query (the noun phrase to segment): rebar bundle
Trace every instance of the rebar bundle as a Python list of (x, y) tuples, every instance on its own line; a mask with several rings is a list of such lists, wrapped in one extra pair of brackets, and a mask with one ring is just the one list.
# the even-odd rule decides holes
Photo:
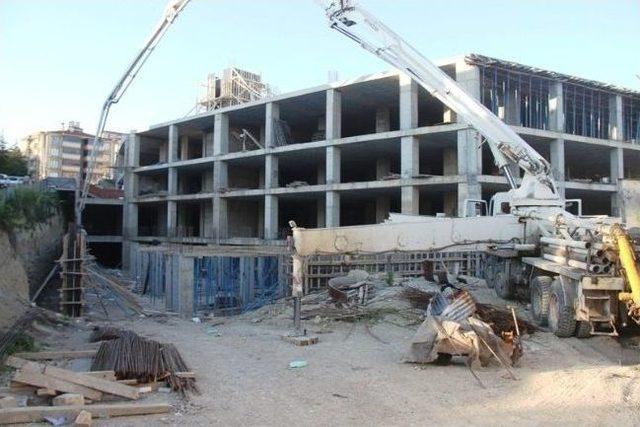
[(141, 337), (134, 332), (112, 328), (105, 328), (94, 331), (92, 341), (104, 340), (95, 355), (91, 367), (91, 371), (113, 370), (118, 380), (135, 379), (142, 383), (161, 381), (166, 381), (171, 389), (182, 393), (191, 392), (198, 392), (194, 378), (179, 377), (176, 373), (182, 373), (190, 371), (174, 344), (166, 344)]

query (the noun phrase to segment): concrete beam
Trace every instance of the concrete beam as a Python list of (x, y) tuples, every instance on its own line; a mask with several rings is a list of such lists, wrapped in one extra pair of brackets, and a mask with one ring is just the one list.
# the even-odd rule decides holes
[(229, 149), (229, 122), (228, 115), (224, 114), (216, 114), (214, 120), (214, 137), (213, 144), (214, 156), (219, 155), (227, 154)]
[(279, 204), (278, 197), (273, 195), (265, 195), (264, 202), (264, 238), (268, 240), (274, 240), (278, 238), (278, 228)]
[(405, 130), (418, 127), (418, 84), (411, 78), (404, 74), (400, 74), (399, 83), (400, 87), (399, 92), (399, 100), (400, 130)]
[(275, 134), (274, 129), (275, 121), (280, 119), (280, 111), (279, 104), (271, 102), (266, 104), (265, 127), (265, 147), (271, 148), (275, 146)]
[(551, 82), (549, 89), (549, 129), (555, 131), (563, 132), (565, 123), (564, 118), (564, 110), (563, 87), (562, 82)]
[(326, 191), (325, 208), (325, 219), (326, 227), (336, 227), (340, 226), (340, 194), (335, 191)]
[(609, 102), (609, 139), (621, 141), (624, 140), (623, 129), (623, 122), (622, 99), (621, 95), (610, 95)]
[(326, 93), (326, 139), (328, 140), (341, 138), (341, 92), (335, 89), (329, 89)]

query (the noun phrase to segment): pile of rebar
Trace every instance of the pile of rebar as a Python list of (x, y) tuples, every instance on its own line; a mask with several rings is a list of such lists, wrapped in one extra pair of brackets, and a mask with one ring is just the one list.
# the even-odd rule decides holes
[(589, 242), (547, 237), (542, 237), (541, 240), (543, 258), (554, 262), (563, 265), (584, 270), (596, 274), (606, 274), (613, 273), (618, 259), (617, 253), (613, 249), (608, 249), (600, 243), (593, 244)]
[(92, 341), (103, 341), (94, 357), (91, 367), (91, 371), (113, 370), (119, 380), (134, 379), (141, 383), (147, 383), (159, 381), (166, 381), (171, 389), (184, 393), (189, 392), (198, 392), (194, 378), (185, 378), (176, 374), (190, 371), (174, 344), (166, 344), (141, 337), (133, 332), (125, 330), (120, 330), (113, 328), (105, 328), (94, 331)]

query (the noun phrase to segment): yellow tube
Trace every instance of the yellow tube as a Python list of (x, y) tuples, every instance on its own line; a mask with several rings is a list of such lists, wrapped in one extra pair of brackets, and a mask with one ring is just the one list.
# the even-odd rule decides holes
[(619, 253), (619, 258), (631, 291), (630, 293), (620, 293), (619, 298), (623, 300), (627, 300), (631, 299), (636, 307), (640, 307), (640, 273), (636, 264), (634, 251), (627, 235), (621, 227), (616, 225), (612, 227), (612, 233), (617, 242)]

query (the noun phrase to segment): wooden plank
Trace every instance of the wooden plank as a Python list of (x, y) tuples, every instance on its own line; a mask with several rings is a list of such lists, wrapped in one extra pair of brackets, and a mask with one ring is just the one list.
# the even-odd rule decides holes
[(44, 421), (44, 417), (53, 416), (63, 416), (68, 419), (74, 419), (83, 410), (89, 410), (94, 418), (106, 418), (122, 416), (161, 414), (170, 412), (171, 406), (165, 403), (148, 404), (130, 403), (126, 404), (100, 404), (88, 406), (39, 406), (15, 408), (4, 409), (0, 410), (0, 424), (33, 423)]
[(82, 374), (104, 379), (105, 380), (112, 381), (116, 381), (116, 379), (115, 372), (111, 370), (106, 370), (108, 371), (94, 371), (82, 372)]
[(56, 378), (37, 372), (24, 370), (18, 370), (14, 375), (14, 381), (42, 388), (52, 389), (63, 392), (74, 393), (80, 394), (93, 400), (100, 400), (102, 397), (102, 393), (96, 390)]
[[(106, 393), (131, 399), (136, 399), (140, 396), (136, 388), (116, 382), (110, 381), (60, 368), (44, 365), (36, 362), (32, 362), (12, 356), (6, 359), (6, 365), (19, 369), (38, 370), (47, 376), (100, 391)], [(43, 386), (47, 389), (52, 387)], [(86, 396), (92, 399), (92, 397)]]
[(23, 352), (15, 353), (14, 356), (20, 358), (30, 360), (50, 360), (67, 359), (86, 358), (93, 357), (97, 352), (97, 350), (81, 350), (77, 351), (52, 351), (30, 352)]

